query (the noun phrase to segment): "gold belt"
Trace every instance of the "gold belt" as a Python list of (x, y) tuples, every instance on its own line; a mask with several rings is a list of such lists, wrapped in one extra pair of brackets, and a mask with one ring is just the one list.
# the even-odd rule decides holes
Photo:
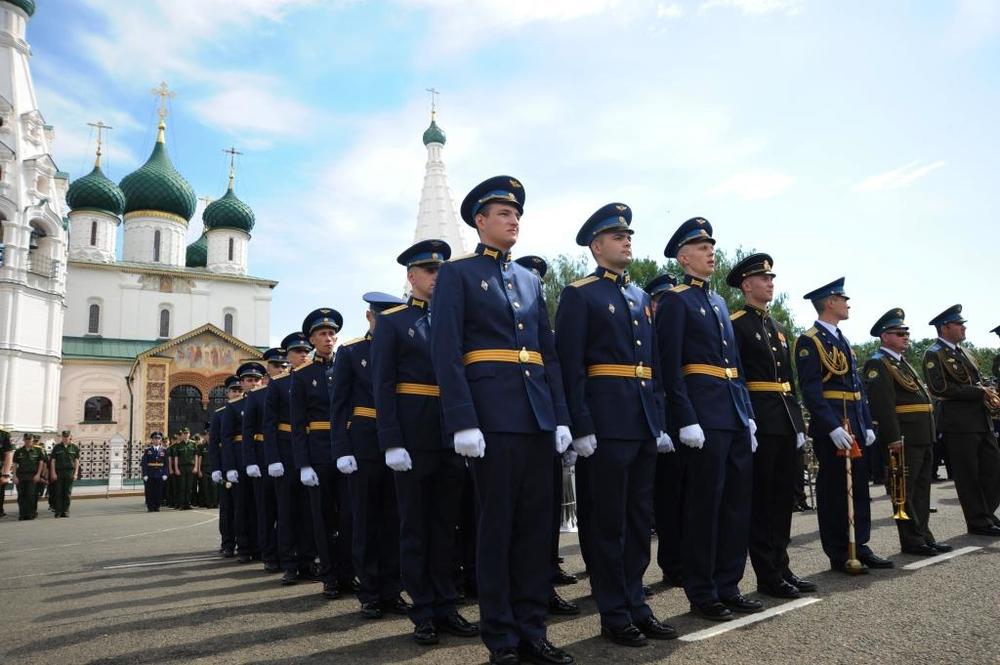
[(329, 421), (313, 421), (308, 423), (307, 428), (307, 432), (316, 431), (328, 431), (332, 428)]
[[(396, 384), (395, 390), (396, 394), (401, 394), (440, 397), (440, 388), (436, 385), (432, 384), (412, 383), (403, 382)], [(373, 409), (371, 417), (375, 417)]]
[(894, 411), (898, 414), (921, 413), (933, 413), (933, 405), (928, 403), (926, 404), (913, 404), (896, 406)]
[(862, 396), (860, 392), (830, 391), (823, 391), (822, 394), (823, 398), (832, 400), (855, 401), (860, 401)]
[(357, 406), (353, 408), (352, 415), (370, 418), (376, 418), (376, 411), (374, 408)]
[(639, 365), (638, 366), (619, 364), (595, 364), (587, 367), (587, 377), (612, 377), (631, 378), (652, 379), (652, 368)]
[(480, 362), (495, 362), (516, 363), (544, 365), (542, 355), (536, 351), (528, 351), (525, 347), (520, 350), (502, 349), (485, 349), (472, 351), (468, 352), (463, 355), (463, 361), (464, 365), (468, 365)]
[(155, 463), (151, 462), (146, 465), (149, 467), (154, 468), (158, 468), (163, 466), (163, 463)]
[(693, 374), (708, 375), (716, 378), (729, 379), (734, 379), (740, 376), (737, 368), (722, 367), (705, 364), (689, 364), (682, 366), (682, 374), (685, 376)]
[(243, 438), (242, 434), (235, 434), (233, 438), (234, 442), (242, 442)]
[(291, 424), (287, 423), (279, 423), (277, 427), (278, 431), (290, 433), (292, 432)]
[(755, 381), (748, 381), (746, 384), (748, 391), (753, 392), (767, 392), (790, 393), (793, 391), (792, 390), (790, 382), (777, 382)]
[(254, 434), (252, 439), (256, 442), (263, 442), (264, 440), (264, 435), (262, 434)]

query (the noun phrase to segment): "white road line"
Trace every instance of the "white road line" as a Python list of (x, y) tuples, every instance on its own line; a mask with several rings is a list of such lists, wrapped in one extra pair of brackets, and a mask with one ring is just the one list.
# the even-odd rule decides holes
[(915, 570), (953, 558), (982, 549), (982, 547), (976, 546), (967, 546), (955, 550), (951, 552), (928, 558), (917, 561), (903, 566), (903, 570)]
[(738, 628), (749, 625), (800, 608), (819, 602), (822, 598), (801, 598), (772, 608), (760, 613), (748, 615), (732, 621), (721, 623), (715, 626), (682, 636), (678, 640), (688, 642), (701, 641)]
[(216, 555), (208, 556), (186, 558), (162, 561), (154, 561), (108, 566), (101, 568), (105, 570), (123, 569), (156, 566), (203, 561), (216, 560), (220, 558)]

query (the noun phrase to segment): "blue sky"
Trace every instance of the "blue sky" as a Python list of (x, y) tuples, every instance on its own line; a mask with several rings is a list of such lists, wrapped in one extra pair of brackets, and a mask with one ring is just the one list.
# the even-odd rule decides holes
[[(428, 86), (440, 89), (439, 120), (449, 137), (444, 156), (456, 199), (485, 177), (506, 172), (523, 180), (528, 195), (517, 254), (578, 253), (572, 239), (583, 220), (604, 203), (622, 200), (633, 207), (636, 255), (658, 257), (677, 224), (698, 214), (711, 220), (721, 248), (750, 247), (773, 254), (779, 289), (788, 292), (800, 325), (814, 318), (801, 294), (844, 274), (853, 309), (844, 331), (859, 343), (882, 311), (901, 305), (917, 335), (932, 334), (925, 321), (955, 302), (964, 303), (971, 342), (996, 347), (989, 329), (999, 324), (997, 270), (1000, 146), (1000, 4), (991, 0), (848, 2), (797, 0), (386, 0), (382, 2), (281, 0), (43, 0), (29, 26), (33, 72), (42, 113), (56, 128), (55, 160), (75, 178), (90, 170), (95, 145), (86, 123), (100, 119), (113, 126), (105, 169), (116, 181), (144, 162), (155, 139), (156, 100), (148, 91), (164, 79), (178, 94), (169, 107), (168, 147), (175, 164), (201, 196), (219, 197), (226, 187), (226, 146), (239, 148), (237, 192), (258, 214), (250, 252), (251, 274), (279, 279), (272, 310), (272, 341), (297, 328), (305, 313), (318, 306), (334, 306), (345, 315), (345, 337), (364, 331), (362, 292), (370, 290), (398, 291), (404, 273), (393, 259), (412, 239), (426, 156), (420, 137), (428, 122)], [(201, 231), (200, 209), (189, 229), (193, 240)]]

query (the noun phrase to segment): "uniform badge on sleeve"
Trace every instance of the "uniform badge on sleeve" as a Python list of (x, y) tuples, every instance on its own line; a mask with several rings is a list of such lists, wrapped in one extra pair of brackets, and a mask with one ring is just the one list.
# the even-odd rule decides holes
[(804, 348), (799, 351), (799, 356), (802, 357), (806, 357), (810, 354), (807, 348)]
[(928, 361), (925, 365), (927, 369), (931, 369), (935, 367), (935, 363), (932, 361)]
[(868, 372), (867, 377), (870, 379), (874, 379), (878, 377), (878, 371), (875, 369), (873, 369)]

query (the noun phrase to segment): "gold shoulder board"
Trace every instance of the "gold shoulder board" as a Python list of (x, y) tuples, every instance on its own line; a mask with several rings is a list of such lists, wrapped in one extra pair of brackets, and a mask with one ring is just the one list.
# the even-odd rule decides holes
[(401, 304), (383, 311), (381, 314), (386, 315), (392, 314), (407, 309), (409, 305), (405, 304)]
[(313, 363), (313, 359), (307, 359), (303, 364), (298, 367), (294, 368), (295, 369), (291, 370), (296, 372), (301, 370), (307, 367)]
[(675, 293), (681, 293), (691, 288), (690, 286), (685, 284), (680, 284), (671, 288), (668, 292)]
[(571, 287), (578, 288), (596, 281), (598, 280), (598, 276), (591, 275), (589, 276), (575, 281), (570, 284)]
[(363, 336), (359, 337), (357, 337), (352, 339), (345, 342), (340, 346), (344, 347), (349, 346), (364, 340), (366, 338)]
[(746, 310), (738, 310), (730, 315), (730, 319), (733, 321), (737, 320), (746, 314)]

